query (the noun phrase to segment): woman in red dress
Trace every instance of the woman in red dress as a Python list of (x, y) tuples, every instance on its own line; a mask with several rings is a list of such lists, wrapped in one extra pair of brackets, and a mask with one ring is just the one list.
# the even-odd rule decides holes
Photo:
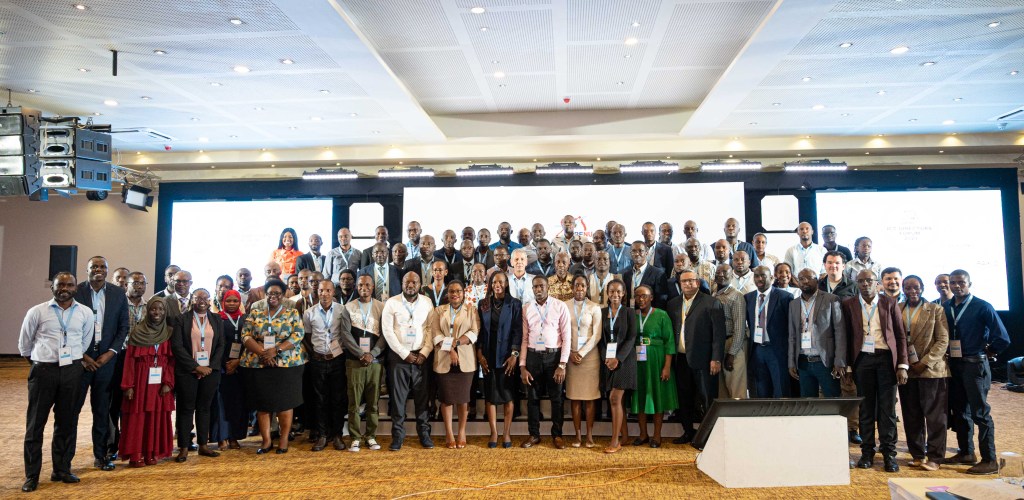
[(147, 303), (147, 318), (136, 325), (130, 333), (125, 354), (124, 370), (121, 385), (124, 399), (122, 403), (120, 449), (123, 459), (128, 459), (130, 468), (156, 464), (158, 459), (170, 457), (173, 447), (173, 430), (171, 414), (174, 409), (174, 356), (168, 342), (172, 330), (166, 319), (166, 313), (163, 298), (154, 296)]

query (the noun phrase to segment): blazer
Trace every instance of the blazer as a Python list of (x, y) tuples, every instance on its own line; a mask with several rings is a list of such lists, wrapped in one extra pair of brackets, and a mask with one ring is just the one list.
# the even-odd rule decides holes
[[(389, 294), (388, 298), (402, 293), (401, 282), (403, 274), (397, 267), (389, 263), (387, 264), (388, 274), (388, 290)], [(372, 263), (359, 269), (357, 273), (357, 278), (365, 275), (370, 277), (374, 283), (374, 287), (376, 287), (376, 277), (375, 272), (376, 262)]]
[[(199, 366), (192, 353), (192, 345), (191, 334), (193, 322), (191, 308), (172, 323), (172, 333), (170, 345), (175, 357), (176, 367), (176, 374), (190, 374)], [(216, 314), (207, 311), (207, 319), (214, 333), (212, 346), (208, 346), (210, 351), (209, 364), (210, 368), (222, 366), (225, 353), (225, 337), (222, 319)]]
[[(789, 334), (788, 317), (790, 303), (793, 299), (793, 294), (773, 286), (769, 293), (769, 301), (766, 311), (766, 329), (769, 345), (775, 352), (776, 357), (780, 362), (789, 358)], [(751, 343), (747, 351), (749, 355), (753, 350), (754, 338), (757, 322), (757, 296), (761, 293), (756, 290), (745, 295), (748, 330)]]
[(247, 311), (251, 310), (252, 306), (256, 303), (266, 298), (265, 290), (263, 286), (257, 287), (251, 287), (249, 291), (245, 305), (245, 310)]
[(454, 325), (451, 318), (451, 306), (447, 304), (435, 308), (429, 313), (425, 327), (424, 337), (431, 340), (423, 344), (420, 354), (428, 356), (433, 348), (437, 350), (433, 358), (433, 364), (434, 372), (440, 374), (449, 373), (452, 369), (450, 356), (440, 350), (440, 345), (446, 337), (454, 337), (453, 343), (463, 336), (470, 340), (470, 344), (451, 347), (457, 351), (459, 362), (458, 367), (459, 371), (465, 373), (476, 372), (477, 368), (474, 345), (477, 341), (480, 329), (479, 318), (475, 308), (467, 307), (463, 304), (456, 314)]
[[(126, 293), (120, 288), (110, 283), (105, 283), (103, 288), (104, 298), (104, 316), (102, 322), (101, 340), (98, 346), (98, 355), (111, 350), (118, 354), (122, 351), (129, 331), (128, 305)], [(79, 303), (93, 310), (90, 282), (86, 281), (78, 284), (74, 298)], [(90, 343), (91, 347), (96, 343)]]
[[(672, 278), (668, 275), (665, 276), (666, 304), (673, 299), (681, 295), (681, 287), (677, 279)], [(714, 296), (713, 295), (712, 288), (703, 278), (699, 278), (699, 292)]]
[(296, 259), (296, 273), (304, 269), (308, 269), (312, 271), (316, 271), (315, 260), (319, 260), (321, 273), (323, 273), (326, 265), (326, 255), (321, 253), (320, 257), (315, 257), (309, 252), (301, 255)]
[[(879, 317), (881, 329), (887, 345), (893, 354), (892, 361), (895, 370), (900, 365), (908, 365), (906, 330), (903, 323), (897, 301), (883, 294), (876, 296), (875, 300), (879, 301), (876, 313)], [(842, 311), (848, 334), (848, 366), (855, 366), (861, 350), (864, 336), (863, 321), (863, 314), (858, 295), (842, 300)]]
[(674, 255), (671, 246), (657, 241), (651, 251), (655, 252), (655, 256), (653, 259), (653, 264), (667, 273), (673, 269), (674, 259)]
[[(650, 286), (653, 291), (653, 307), (664, 309), (667, 300), (667, 296), (665, 280), (665, 271), (655, 266), (647, 265), (645, 271), (641, 277), (640, 284)], [(622, 279), (625, 283), (625, 295), (622, 302), (628, 306), (632, 297), (634, 267), (630, 266), (626, 271), (621, 274)]]
[[(680, 295), (668, 303), (666, 310), (672, 323), (676, 338), (677, 351), (679, 345), (685, 346), (685, 354), (688, 365), (693, 369), (703, 370), (709, 369), (710, 361), (723, 361), (725, 353), (726, 327), (724, 309), (720, 301), (709, 295), (699, 292), (694, 295), (684, 326), (682, 315), (682, 308), (684, 304), (684, 296)], [(681, 330), (683, 334), (681, 339), (679, 335)]]
[[(366, 248), (361, 251), (359, 266), (362, 268), (374, 263), (373, 255), (372, 254), (374, 245), (369, 246), (371, 247)], [(389, 243), (388, 247), (387, 256), (386, 262), (390, 264), (392, 261), (391, 249), (391, 245)]]
[(454, 264), (460, 264), (463, 260), (460, 249), (454, 249), (454, 255), (452, 258), (452, 262), (449, 262), (449, 260), (445, 254), (444, 250), (445, 249), (441, 248), (434, 251), (434, 258), (443, 262), (445, 262), (449, 269), (449, 275), (451, 275), (452, 269)]
[[(498, 367), (511, 355), (511, 351), (518, 349), (522, 342), (523, 331), (522, 310), (522, 303), (507, 293), (502, 302), (504, 304), (500, 313), (497, 331), (492, 331), (491, 324), (491, 316), (494, 312), (488, 299), (481, 299), (477, 305), (480, 322), (480, 328), (476, 348), (487, 360), (491, 369)], [(492, 343), (496, 343), (495, 348), (495, 360), (489, 357)]]
[[(810, 314), (812, 320), (811, 331), (814, 346), (821, 352), (822, 363), (829, 368), (836, 366), (843, 368), (847, 366), (846, 360), (847, 352), (846, 329), (843, 321), (839, 297), (828, 292), (817, 291)], [(803, 298), (796, 298), (789, 303), (789, 346), (788, 367), (792, 369), (798, 368), (799, 355), (802, 353), (801, 340), (803, 329)]]
[(494, 255), (493, 249), (488, 247), (485, 255), (481, 262), (481, 254), (479, 251), (480, 247), (476, 246), (474, 249), (474, 260), (479, 263), (483, 263), (486, 269), (489, 269), (495, 266)]
[(910, 378), (943, 378), (951, 376), (947, 361), (945, 357), (949, 341), (949, 332), (947, 319), (944, 308), (940, 305), (922, 300), (922, 304), (911, 324), (907, 325), (913, 310), (904, 303), (899, 304), (903, 314), (903, 321), (908, 331), (908, 362), (909, 360), (909, 346), (912, 345), (919, 359), (926, 367), (924, 371), (917, 375), (911, 370), (907, 370)]
[[(422, 260), (419, 256), (415, 258), (411, 258), (406, 260), (402, 273), (404, 279), (404, 275), (410, 272), (414, 272), (420, 276), (420, 282), (421, 286), (426, 286), (429, 284), (430, 274), (424, 275), (422, 271)], [(445, 283), (449, 282), (451, 278), (450, 272), (445, 278)], [(435, 258), (433, 262), (437, 261), (444, 262), (444, 260)]]

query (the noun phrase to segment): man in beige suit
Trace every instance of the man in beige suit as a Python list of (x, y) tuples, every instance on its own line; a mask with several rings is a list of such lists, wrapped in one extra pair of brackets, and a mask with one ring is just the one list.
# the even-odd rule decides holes
[(909, 371), (909, 379), (906, 385), (898, 387), (908, 450), (914, 459), (910, 464), (931, 471), (937, 470), (943, 459), (946, 446), (948, 405), (948, 379), (951, 375), (945, 356), (949, 339), (949, 331), (945, 313), (941, 305), (922, 300), (923, 282), (918, 276), (910, 275), (903, 279), (903, 290), (907, 302), (900, 304), (907, 332)]

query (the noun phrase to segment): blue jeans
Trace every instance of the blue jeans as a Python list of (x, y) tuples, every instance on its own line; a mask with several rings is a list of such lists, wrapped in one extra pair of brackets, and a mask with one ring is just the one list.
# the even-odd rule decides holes
[(831, 398), (840, 396), (840, 384), (838, 379), (832, 377), (831, 370), (820, 361), (808, 362), (805, 356), (800, 356), (798, 363), (798, 368), (800, 391), (800, 397), (808, 398), (811, 397), (818, 397), (819, 393), (819, 388), (824, 397)]

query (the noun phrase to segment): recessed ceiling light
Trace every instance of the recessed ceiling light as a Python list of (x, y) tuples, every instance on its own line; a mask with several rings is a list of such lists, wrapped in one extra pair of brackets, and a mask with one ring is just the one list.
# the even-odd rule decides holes
[(944, 125), (950, 125), (955, 124), (955, 120), (949, 119), (942, 121), (943, 126)]
[(878, 134), (875, 136), (880, 137), (884, 137), (884, 134)]
[(671, 156), (666, 156), (665, 158), (667, 159), (671, 159)]
[(204, 153), (204, 151), (205, 150), (201, 149), (197, 151), (200, 153)]
[(106, 99), (108, 100), (104, 100), (103, 103), (108, 106), (117, 106), (118, 104), (119, 103), (115, 100), (111, 99)]
[(918, 165), (917, 170), (921, 170), (924, 168), (920, 166), (919, 167)]
[(988, 27), (993, 28), (1000, 26), (1001, 23), (997, 21), (993, 22), (992, 22), (987, 25)]
[(821, 104), (817, 104), (811, 107), (814, 110), (820, 110), (825, 109), (825, 105)]
[(630, 25), (635, 28), (640, 26), (641, 24), (639, 22), (635, 21)]
[(626, 54), (623, 56), (626, 60), (627, 59), (631, 58), (631, 54)]
[(482, 7), (476, 6), (478, 7), (472, 7), (470, 10), (471, 13), (476, 14), (482, 14), (486, 12), (486, 9)]
[(490, 29), (488, 27), (484, 26), (483, 26), (479, 28), (480, 33), (481, 32), (486, 32)]
[(211, 165), (210, 167), (211, 169), (215, 169), (216, 167), (215, 165)]
[(324, 89), (319, 91), (322, 94), (327, 95), (331, 94), (331, 91), (329, 90)]
[(373, 130), (370, 132), (374, 135), (378, 135), (381, 134), (381, 131), (379, 130)]
[(774, 102), (771, 104), (773, 107), (777, 107), (781, 106), (782, 103), (778, 102)]
[(1015, 70), (1011, 71), (1009, 73), (1010, 76), (1015, 76), (1019, 74), (1019, 71)]
[(166, 55), (167, 53), (165, 50), (157, 49), (152, 52), (156, 55)]
[(198, 142), (200, 142), (204, 143), (209, 142), (209, 138), (207, 137), (198, 137)]
[(86, 68), (78, 68), (78, 71), (81, 72), (86, 73), (84, 72), (89, 72), (90, 70)]
[(86, 5), (82, 4), (73, 4), (73, 7), (77, 10), (78, 10), (82, 11), (87, 10), (88, 7)]
[(240, 137), (237, 135), (230, 135), (227, 137), (234, 139)]
[(622, 86), (626, 83), (623, 81), (617, 81), (616, 84), (618, 86)]
[(293, 60), (288, 58), (284, 58), (279, 61), (283, 64), (289, 65), (294, 64), (294, 61)]
[(751, 126), (755, 126), (758, 125), (758, 122), (749, 122), (750, 127)]
[(241, 19), (235, 18), (231, 18), (233, 19), (229, 19), (229, 22), (234, 25), (239, 25), (243, 24), (243, 21)]
[(505, 84), (500, 84), (499, 83), (498, 88), (505, 88), (508, 86)]
[(192, 117), (191, 116), (190, 121), (196, 122), (200, 121), (200, 118), (196, 117)]
[(844, 117), (848, 117), (852, 115), (849, 113), (843, 113), (839, 116)]
[(844, 42), (839, 45), (840, 48), (849, 48), (853, 46), (853, 43), (849, 42)]
[(254, 111), (262, 111), (266, 108), (259, 106), (253, 107)]
[(153, 99), (149, 96), (141, 96), (140, 99), (147, 101)]
[(962, 101), (962, 97), (957, 97), (952, 100), (955, 102), (960, 102)]
[(348, 116), (353, 117), (357, 117), (359, 116), (358, 113), (353, 112), (348, 114), (350, 115)]
[(812, 80), (812, 77), (808, 76), (806, 76), (801, 79), (802, 82), (808, 82)]
[(27, 92), (32, 93), (36, 93), (39, 91), (35, 89), (27, 89)]
[(868, 152), (865, 152), (865, 155), (869, 155), (872, 153)]
[(506, 76), (504, 72), (498, 71), (493, 73), (494, 78), (503, 78)]
[(491, 60), (490, 62), (491, 64), (495, 64), (495, 65), (500, 63), (500, 61), (498, 60)]
[(627, 45), (634, 45), (638, 43), (638, 39), (634, 37), (630, 37), (625, 39), (624, 44)]
[(908, 123), (909, 122), (913, 123), (919, 121), (915, 118), (910, 118), (912, 119), (908, 119)]
[(884, 90), (880, 90), (876, 92), (877, 95), (882, 96), (886, 95), (886, 91)]
[(797, 153), (796, 156), (801, 157), (802, 155), (801, 153)]
[(321, 117), (317, 116), (311, 116), (310, 119), (312, 121), (321, 121), (322, 119)]
[(93, 115), (96, 116), (100, 116), (103, 114), (99, 112), (94, 112)]
[(944, 154), (944, 150), (939, 150), (940, 155), (941, 154)]
[(210, 85), (214, 87), (221, 87), (222, 85), (221, 83), (217, 82), (211, 82)]
[(233, 70), (238, 73), (246, 73), (250, 72), (250, 68), (246, 66), (242, 65), (237, 65), (233, 67)]
[(956, 132), (952, 132), (951, 134), (950, 132), (950, 135), (955, 136), (958, 134)]
[(806, 135), (802, 137), (805, 139), (810, 139), (811, 137), (810, 135)]
[(934, 61), (924, 61), (926, 62), (922, 62), (920, 65), (924, 67), (929, 67), (934, 65), (937, 63)]
[(271, 164), (270, 166), (271, 168), (275, 168), (276, 166), (276, 164)]
[(903, 54), (909, 51), (911, 49), (907, 46), (899, 46), (890, 50), (890, 53), (896, 55)]
[(291, 130), (295, 130), (299, 128), (296, 126), (289, 126), (288, 129)]

